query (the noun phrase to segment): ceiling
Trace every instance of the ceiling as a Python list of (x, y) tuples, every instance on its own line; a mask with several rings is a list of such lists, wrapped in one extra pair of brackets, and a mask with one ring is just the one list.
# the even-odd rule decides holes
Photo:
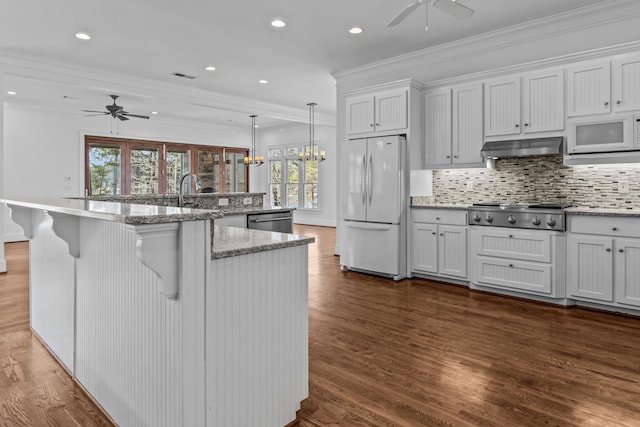
[[(249, 123), (248, 114), (259, 113), (258, 123), (268, 127), (291, 121), (304, 121), (307, 102), (317, 102), (316, 113), (320, 123), (332, 122), (335, 112), (335, 81), (330, 74), (380, 60), (609, 0), (458, 0), (476, 11), (470, 19), (458, 20), (429, 5), (429, 32), (424, 31), (426, 6), (422, 6), (396, 27), (386, 28), (386, 23), (406, 6), (411, 0), (243, 0), (192, 0), (185, 2), (170, 0), (55, 0), (0, 0), (3, 11), (0, 18), (0, 64), (4, 54), (47, 61), (54, 67), (72, 65), (99, 76), (92, 80), (34, 76), (28, 77), (18, 71), (7, 72), (4, 89), (16, 91), (17, 95), (4, 97), (6, 101), (65, 106), (71, 110), (89, 109), (96, 110), (111, 102), (110, 93), (120, 94), (119, 103), (132, 113), (145, 114), (158, 110), (158, 117), (241, 127)], [(288, 23), (285, 28), (274, 28), (269, 24), (276, 17)], [(91, 40), (83, 41), (73, 37), (78, 31), (90, 34)], [(354, 26), (363, 27), (363, 34), (351, 35), (347, 30)], [(174, 71), (195, 76), (193, 80), (171, 76)], [(216, 71), (204, 71), (207, 65), (216, 66)], [(269, 84), (259, 84), (258, 79), (267, 79)]]

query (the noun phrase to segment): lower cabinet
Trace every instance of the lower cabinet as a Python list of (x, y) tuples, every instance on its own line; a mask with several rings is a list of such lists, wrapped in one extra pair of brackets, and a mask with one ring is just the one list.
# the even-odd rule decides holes
[(553, 298), (565, 298), (565, 277), (564, 272), (566, 240), (564, 233), (549, 231), (516, 229), (495, 227), (470, 226), (470, 249), (471, 265), (469, 278), (471, 283), (481, 286), (538, 295)]
[(568, 247), (568, 293), (570, 298), (604, 304), (634, 308), (640, 308), (640, 222), (634, 218), (600, 216), (596, 217), (578, 216), (569, 216), (570, 233)]
[(224, 227), (228, 226), (242, 228), (247, 228), (247, 214), (238, 214), (236, 215), (225, 215), (224, 217), (215, 219), (213, 224), (220, 227)]
[(446, 276), (464, 280), (467, 278), (467, 238), (466, 211), (430, 209), (426, 210), (419, 210), (413, 209), (412, 214), (411, 257), (412, 271), (431, 275)]

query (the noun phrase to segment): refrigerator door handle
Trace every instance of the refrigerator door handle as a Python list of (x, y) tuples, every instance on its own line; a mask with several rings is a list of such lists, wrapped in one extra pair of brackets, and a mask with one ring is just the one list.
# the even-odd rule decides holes
[(366, 159), (366, 155), (367, 154), (363, 155), (363, 160), (361, 174), (361, 186), (362, 202), (363, 206), (365, 205), (366, 201), (366, 184), (367, 168)]
[(372, 202), (373, 186), (373, 177), (372, 172), (373, 168), (372, 161), (372, 154), (370, 154), (369, 161), (369, 166), (368, 185), (369, 204), (370, 206)]

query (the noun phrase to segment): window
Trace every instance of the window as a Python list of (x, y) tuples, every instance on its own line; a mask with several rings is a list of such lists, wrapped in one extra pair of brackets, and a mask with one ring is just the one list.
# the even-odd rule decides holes
[[(177, 193), (183, 173), (194, 171), (200, 179), (203, 187), (202, 192), (248, 192), (248, 169), (243, 162), (244, 156), (248, 154), (248, 150), (244, 149), (158, 142), (93, 136), (85, 136), (85, 187), (88, 195), (129, 195)], [(228, 166), (221, 169), (221, 158), (230, 159), (235, 167)], [(219, 184), (226, 183), (225, 187)]]
[(309, 147), (301, 146), (282, 147), (270, 148), (268, 152), (269, 176), (269, 199), (271, 207), (285, 207), (303, 209), (319, 209), (318, 196), (319, 183), (318, 178), (318, 162), (299, 162), (298, 152)]

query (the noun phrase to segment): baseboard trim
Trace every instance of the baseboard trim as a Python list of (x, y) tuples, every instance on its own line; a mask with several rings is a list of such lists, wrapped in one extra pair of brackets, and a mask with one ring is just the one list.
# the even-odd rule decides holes
[(5, 234), (4, 237), (4, 241), (5, 243), (9, 243), (28, 240), (23, 234), (17, 233), (12, 233), (10, 234)]

